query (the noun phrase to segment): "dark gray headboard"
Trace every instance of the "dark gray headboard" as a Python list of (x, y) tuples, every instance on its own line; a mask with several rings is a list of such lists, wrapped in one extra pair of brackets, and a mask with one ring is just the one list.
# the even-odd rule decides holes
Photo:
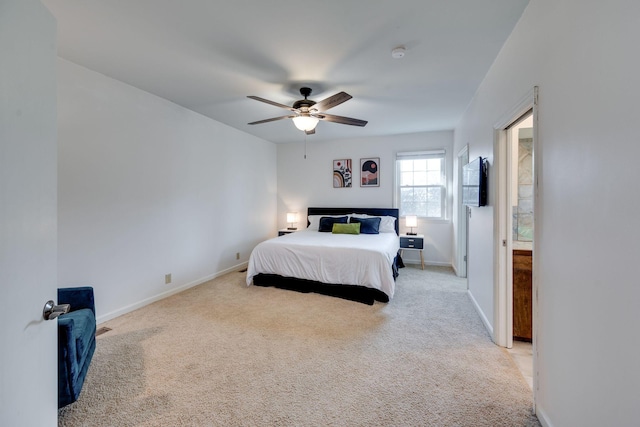
[(395, 208), (349, 208), (327, 207), (308, 207), (308, 215), (345, 215), (353, 213), (362, 214), (366, 214), (374, 216), (391, 216), (396, 218), (395, 227), (396, 234), (399, 234), (399, 210)]

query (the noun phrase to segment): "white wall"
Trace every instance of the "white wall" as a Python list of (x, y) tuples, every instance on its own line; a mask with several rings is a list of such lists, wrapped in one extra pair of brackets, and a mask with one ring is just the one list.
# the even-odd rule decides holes
[[(640, 146), (635, 126), (640, 92), (640, 58), (638, 54), (640, 2), (628, 0), (597, 1), (593, 0), (532, 0), (482, 84), (455, 132), (455, 151), (469, 142), (471, 157), (481, 155), (493, 159), (493, 125), (536, 85), (540, 87), (537, 153), (539, 187), (536, 209), (536, 230), (535, 279), (538, 286), (537, 355), (539, 373), (537, 397), (538, 415), (546, 426), (632, 426), (638, 423), (637, 406), (640, 401), (640, 371), (637, 365), (639, 349), (637, 326), (640, 322), (640, 289), (636, 265), (640, 238), (640, 229), (637, 225)], [(493, 320), (493, 211), (491, 206), (475, 210), (470, 226), (469, 288), (489, 320)]]
[[(345, 140), (315, 143), (312, 136), (308, 136), (306, 147), (307, 158), (304, 159), (305, 146), (303, 133), (299, 144), (278, 144), (278, 213), (277, 220), (280, 228), (286, 227), (286, 213), (290, 211), (299, 212), (300, 220), (298, 227), (306, 227), (306, 211), (309, 206), (334, 207), (393, 207), (395, 157), (397, 152), (436, 149), (445, 149), (447, 157), (446, 164), (448, 174), (449, 206), (447, 221), (421, 221), (415, 231), (425, 234), (425, 246), (424, 255), (426, 263), (441, 265), (451, 265), (452, 226), (450, 221), (453, 186), (452, 153), (453, 131), (443, 131)], [(380, 187), (360, 187), (359, 180), (360, 158), (380, 157), (379, 173)], [(351, 159), (354, 171), (352, 188), (333, 188), (332, 168), (334, 159)], [(406, 251), (404, 257), (407, 262), (412, 263), (419, 262), (419, 255), (413, 251)], [(401, 219), (400, 232), (408, 231)]]
[[(276, 233), (276, 148), (273, 144), (229, 127), (155, 96), (60, 58), (58, 63), (59, 101), (59, 286), (90, 285), (95, 287), (98, 320), (103, 321), (188, 286), (193, 285), (235, 268), (246, 262), (254, 245)], [(172, 283), (165, 286), (165, 274), (172, 274)]]
[(56, 22), (38, 0), (0, 0), (0, 288), (2, 292), (2, 307), (0, 311), (0, 341), (3, 345), (0, 355), (0, 426), (57, 426), (57, 321), (44, 321), (42, 313), (45, 301), (56, 299), (56, 92), (55, 70), (56, 50)]

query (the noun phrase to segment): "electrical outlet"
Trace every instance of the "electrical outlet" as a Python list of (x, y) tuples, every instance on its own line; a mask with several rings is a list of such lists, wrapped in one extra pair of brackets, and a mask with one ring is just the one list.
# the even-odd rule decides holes
[(236, 260), (239, 260), (240, 258), (240, 254), (238, 251), (236, 254)]
[(172, 280), (171, 274), (170, 273), (165, 275), (165, 284), (170, 284)]

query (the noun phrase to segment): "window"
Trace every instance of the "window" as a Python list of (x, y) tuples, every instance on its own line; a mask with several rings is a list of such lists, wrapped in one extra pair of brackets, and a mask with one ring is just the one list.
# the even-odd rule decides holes
[(415, 215), (422, 218), (439, 219), (446, 219), (446, 186), (445, 163), (445, 150), (437, 151), (411, 152), (397, 153), (396, 162), (396, 204), (399, 209), (400, 216)]

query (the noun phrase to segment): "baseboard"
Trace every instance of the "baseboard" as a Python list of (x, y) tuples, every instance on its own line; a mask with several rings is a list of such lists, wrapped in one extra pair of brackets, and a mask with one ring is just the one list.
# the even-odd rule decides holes
[[(435, 266), (448, 267), (452, 267), (452, 263), (442, 262), (425, 261), (424, 263), (426, 267), (427, 265)], [(407, 265), (416, 265), (420, 266), (421, 264), (420, 259), (414, 260), (415, 259), (407, 260), (403, 258), (403, 263)]]
[(248, 262), (242, 263), (226, 269), (206, 276), (201, 278), (153, 296), (111, 312), (100, 316), (96, 319), (96, 323), (99, 324), (120, 316), (150, 304), (181, 292), (188, 289), (209, 281), (226, 274), (234, 271), (238, 271), (248, 267)]
[(470, 290), (468, 290), (467, 293), (472, 302), (473, 305), (480, 317), (485, 327), (489, 333), (492, 339), (493, 339), (494, 335), (493, 327), (478, 304)]
[[(471, 292), (468, 289), (467, 293), (480, 318), (491, 337), (493, 340), (493, 328)], [(541, 407), (540, 405), (536, 405), (535, 414), (543, 427), (553, 427), (553, 425), (550, 421), (545, 411)]]
[(536, 415), (538, 419), (543, 427), (553, 427), (553, 425), (549, 420), (549, 418), (544, 410), (538, 405), (537, 404), (536, 411)]

